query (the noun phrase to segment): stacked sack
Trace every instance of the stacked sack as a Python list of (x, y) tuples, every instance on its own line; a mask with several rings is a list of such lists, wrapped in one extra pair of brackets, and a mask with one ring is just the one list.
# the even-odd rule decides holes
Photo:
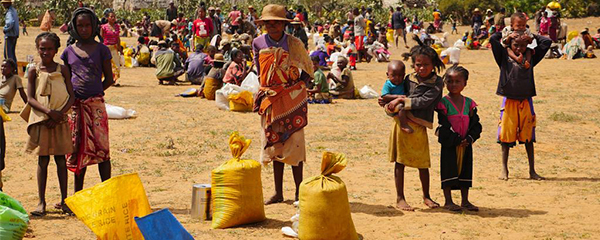
[(234, 131), (229, 139), (229, 145), (233, 156), (234, 157), (212, 171), (212, 187), (211, 192), (212, 196), (211, 203), (213, 207), (213, 216), (211, 228), (215, 229), (224, 228), (262, 221), (266, 219), (264, 209), (261, 178), (261, 164), (254, 160), (240, 159), (241, 155), (247, 150), (252, 140), (244, 138)]
[(351, 216), (350, 208), (345, 183), (338, 177), (331, 174), (339, 172), (345, 168), (347, 163), (346, 155), (328, 152), (324, 152), (321, 167), (321, 174), (304, 180), (300, 185), (299, 200), (300, 216), (299, 220), (298, 233), (300, 239), (305, 240), (320, 239), (353, 240), (357, 240), (358, 238)]

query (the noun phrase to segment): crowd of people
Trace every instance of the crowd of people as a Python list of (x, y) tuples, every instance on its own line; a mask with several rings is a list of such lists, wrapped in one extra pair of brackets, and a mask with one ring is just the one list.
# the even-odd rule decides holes
[[(18, 19), (8, 0), (1, 1), (8, 10), (5, 29), (5, 59), (2, 63), (2, 102), (8, 112), (17, 90), (26, 106), (21, 115), (28, 123), (27, 151), (38, 153), (38, 175), (39, 205), (32, 215), (43, 216), (46, 212), (45, 193), (49, 156), (53, 156), (57, 165), (62, 201), (55, 206), (67, 214), (72, 213), (63, 201), (67, 196), (67, 169), (75, 172), (75, 191), (82, 191), (87, 166), (97, 165), (103, 182), (111, 177), (107, 116), (103, 97), (106, 89), (117, 84), (120, 77), (121, 36), (127, 31), (138, 39), (131, 56), (139, 66), (153, 66), (159, 84), (177, 84), (182, 76), (191, 83), (200, 85), (201, 96), (210, 100), (215, 100), (215, 92), (225, 84), (240, 85), (250, 73), (258, 75), (261, 90), (255, 95), (254, 109), (261, 117), (261, 162), (273, 164), (275, 192), (264, 204), (283, 202), (283, 177), (285, 165), (291, 165), (298, 199), (298, 189), (303, 177), (303, 164), (306, 160), (304, 128), (308, 125), (307, 111), (309, 103), (331, 103), (333, 98), (353, 99), (358, 97), (352, 73), (362, 61), (388, 62), (387, 79), (378, 102), (385, 112), (394, 119), (389, 145), (389, 161), (394, 162), (398, 209), (410, 211), (414, 209), (408, 203), (404, 194), (404, 170), (406, 166), (419, 169), (424, 204), (431, 208), (440, 207), (429, 195), (429, 179), (430, 157), (427, 129), (432, 128), (436, 111), (439, 125), (436, 131), (441, 145), (441, 178), (445, 201), (444, 207), (452, 211), (479, 211), (467, 198), (473, 177), (473, 146), (482, 131), (475, 100), (461, 95), (469, 80), (469, 70), (455, 64), (442, 73), (445, 66), (432, 44), (418, 34), (413, 39), (418, 44), (410, 48), (406, 39), (407, 33), (424, 30), (416, 17), (410, 22), (399, 7), (390, 9), (389, 23), (375, 23), (371, 9), (353, 8), (344, 23), (338, 19), (310, 24), (305, 10), (292, 11), (281, 5), (266, 4), (260, 17), (251, 5), (246, 12), (234, 6), (225, 17), (218, 8), (201, 4), (195, 16), (184, 16), (172, 2), (166, 11), (165, 19), (151, 21), (147, 15), (132, 27), (120, 24), (114, 11), (107, 9), (101, 19), (90, 9), (83, 6), (74, 11), (67, 27), (70, 41), (60, 57), (62, 64), (53, 60), (61, 44), (59, 36), (47, 31), (37, 36), (35, 43), (41, 62), (28, 71), (26, 94), (20, 79), (15, 75), (16, 63), (14, 48), (19, 32)], [(497, 94), (503, 97), (497, 141), (501, 142), (503, 167), (501, 178), (508, 179), (508, 152), (517, 142), (525, 143), (532, 179), (541, 180), (534, 167), (535, 118), (532, 97), (536, 96), (533, 69), (544, 57), (556, 37), (556, 28), (545, 12), (540, 13), (538, 32), (534, 33), (526, 26), (527, 16), (521, 12), (512, 13), (509, 27), (504, 25), (505, 9), (495, 15), (488, 9), (485, 19), (476, 8), (472, 20), (472, 39), (488, 39), (500, 70)], [(396, 48), (402, 38), (415, 73), (408, 73), (403, 61), (390, 61), (388, 37), (391, 31)], [(5, 141), (2, 127), (0, 131), (0, 144), (3, 148), (0, 170), (4, 168)], [(453, 202), (451, 192), (460, 188), (462, 199), (460, 206)], [(440, 13), (434, 14), (434, 31), (440, 30), (442, 25)], [(527, 47), (534, 39), (538, 45), (533, 49)], [(445, 85), (450, 94), (441, 96)], [(309, 52), (311, 36), (315, 49)], [(48, 12), (48, 21), (53, 21), (52, 13)], [(599, 39), (590, 37), (592, 44)]]

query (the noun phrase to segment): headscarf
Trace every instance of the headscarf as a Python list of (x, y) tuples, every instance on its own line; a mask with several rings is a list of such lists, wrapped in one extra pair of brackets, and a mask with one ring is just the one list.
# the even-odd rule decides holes
[[(94, 12), (91, 9), (87, 8), (78, 8), (73, 12), (73, 16), (71, 20), (68, 25), (68, 32), (70, 36), (70, 39), (68, 45), (75, 43), (75, 41), (80, 41), (84, 40), (79, 36), (79, 34), (76, 29), (76, 20), (79, 15), (83, 14), (87, 14), (90, 16), (91, 20), (92, 30), (92, 34), (90, 38), (94, 38), (99, 35), (100, 31), (100, 22), (98, 18)], [(71, 41), (72, 38), (72, 43)]]

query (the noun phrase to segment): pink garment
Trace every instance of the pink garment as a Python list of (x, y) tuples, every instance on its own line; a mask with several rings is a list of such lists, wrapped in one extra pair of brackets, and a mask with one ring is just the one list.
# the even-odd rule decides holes
[[(465, 138), (468, 131), (468, 127), (470, 122), (470, 116), (464, 114), (464, 108), (466, 104), (467, 99), (465, 96), (463, 99), (463, 104), (462, 109), (458, 109), (455, 103), (453, 103), (451, 99), (447, 96), (443, 97), (451, 103), (454, 109), (458, 111), (458, 114), (450, 115), (448, 114), (448, 110), (441, 100), (437, 105), (437, 109), (441, 109), (447, 117), (451, 125), (453, 130), (457, 133), (463, 138)], [(469, 107), (469, 114), (477, 105), (475, 102), (471, 100), (471, 103)]]
[(544, 17), (542, 17), (540, 21), (540, 25), (539, 34), (542, 35), (548, 35), (549, 28), (550, 26), (550, 22), (548, 18)]
[(233, 26), (237, 26), (241, 24), (236, 20), (240, 17), (241, 17), (241, 12), (239, 11), (231, 11), (228, 16), (231, 22), (232, 27)]
[(101, 26), (103, 33), (104, 45), (108, 46), (112, 45), (116, 45), (119, 44), (120, 28), (119, 24), (115, 24), (114, 29), (113, 29), (108, 23)]

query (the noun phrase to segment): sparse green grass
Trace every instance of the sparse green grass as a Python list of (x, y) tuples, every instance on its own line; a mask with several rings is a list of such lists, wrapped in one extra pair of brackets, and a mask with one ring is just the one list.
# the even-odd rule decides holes
[(550, 115), (550, 119), (554, 121), (563, 122), (572, 122), (580, 120), (580, 117), (562, 112), (554, 112), (554, 113)]

